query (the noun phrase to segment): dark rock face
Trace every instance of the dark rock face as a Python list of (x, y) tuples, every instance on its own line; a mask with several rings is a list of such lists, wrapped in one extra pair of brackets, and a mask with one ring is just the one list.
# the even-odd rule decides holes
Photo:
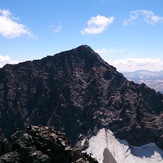
[[(5, 140), (7, 141), (0, 142), (0, 146), (3, 147), (1, 151), (0, 162), (4, 162), (13, 163), (15, 162), (20, 163), (30, 163), (35, 162), (40, 163), (44, 162), (45, 163), (77, 163), (96, 163), (98, 162), (86, 154), (82, 153), (79, 151), (75, 150), (70, 147), (70, 144), (63, 134), (57, 132), (51, 127), (45, 127), (31, 126), (27, 128), (26, 132), (20, 131), (15, 132), (12, 136), (11, 135), (10, 141)], [(8, 151), (4, 150), (6, 148)]]
[(159, 147), (163, 148), (163, 95), (154, 91), (143, 84), (139, 85), (129, 81), (121, 74), (117, 72), (115, 68), (109, 65), (101, 59), (99, 55), (93, 51), (89, 46), (81, 46), (75, 49), (57, 54), (53, 56), (49, 56), (40, 60), (30, 61), (14, 65), (7, 65), (0, 69), (0, 127), (5, 135), (9, 136), (14, 132), (16, 128), (23, 129), (29, 124), (35, 125), (54, 126), (57, 131), (64, 132), (73, 146), (78, 142), (80, 138), (94, 134), (100, 129), (104, 127), (113, 131), (118, 138), (125, 139), (132, 145), (142, 145), (151, 142), (155, 142)]

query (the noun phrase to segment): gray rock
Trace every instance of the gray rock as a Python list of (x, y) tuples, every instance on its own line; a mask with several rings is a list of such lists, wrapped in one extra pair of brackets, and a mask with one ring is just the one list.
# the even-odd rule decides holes
[(86, 154), (82, 154), (80, 150), (76, 150), (70, 147), (70, 145), (66, 137), (62, 134), (55, 131), (53, 127), (33, 126), (31, 126), (27, 128), (26, 132), (18, 131), (17, 131), (12, 135), (10, 139), (12, 147), (12, 151), (7, 153), (3, 154), (0, 157), (0, 163), (23, 163), (52, 163), (56, 162), (59, 163), (70, 163), (75, 162), (86, 163), (97, 163), (97, 161)]
[(106, 147), (104, 150), (103, 157), (104, 155), (103, 159), (104, 157), (103, 162), (104, 163), (117, 163), (115, 159), (111, 153)]

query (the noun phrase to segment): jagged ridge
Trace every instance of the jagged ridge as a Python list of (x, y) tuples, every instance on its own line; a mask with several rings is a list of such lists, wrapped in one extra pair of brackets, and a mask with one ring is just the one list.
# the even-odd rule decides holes
[(82, 137), (89, 136), (96, 134), (99, 129), (103, 128), (107, 128), (113, 131), (116, 136), (122, 139), (126, 139), (130, 144), (137, 145), (142, 145), (151, 142), (155, 142), (159, 147), (163, 148), (163, 125), (162, 121), (163, 111), (163, 95), (154, 91), (143, 84), (139, 85), (129, 81), (120, 73), (118, 73), (114, 67), (108, 64), (96, 53), (88, 46), (84, 45), (83, 46), (51, 56), (46, 57), (40, 60), (30, 61), (14, 65), (7, 65), (0, 69), (0, 109), (1, 113), (0, 120), (0, 127), (4, 133), (4, 134), (8, 136), (12, 134), (16, 128), (24, 129), (29, 124), (54, 126), (56, 130), (64, 132), (74, 146)]

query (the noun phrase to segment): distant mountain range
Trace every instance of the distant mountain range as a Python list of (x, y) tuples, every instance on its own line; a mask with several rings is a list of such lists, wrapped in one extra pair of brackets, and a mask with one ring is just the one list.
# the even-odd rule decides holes
[[(14, 65), (6, 65), (0, 69), (0, 162), (8, 162), (3, 160), (11, 156), (19, 160), (23, 158), (24, 161), (28, 156), (33, 160), (44, 160), (44, 157), (50, 163), (55, 162), (55, 152), (58, 157), (68, 157), (76, 163), (84, 163), (80, 160), (90, 160), (85, 162), (94, 163), (89, 158), (82, 155), (76, 151), (81, 151), (86, 152), (96, 159), (100, 163), (128, 163), (132, 162), (146, 163), (163, 162), (163, 95), (150, 88), (144, 84), (138, 84), (125, 78), (123, 74), (118, 72), (115, 67), (111, 66), (106, 62), (92, 49), (85, 44), (74, 49), (55, 54), (54, 56), (48, 56), (39, 60), (28, 61)], [(64, 133), (74, 150), (67, 150), (67, 146), (58, 132)], [(5, 139), (1, 139), (1, 135), (12, 140), (9, 145), (14, 147), (6, 151), (8, 144)], [(64, 155), (57, 155), (58, 151), (62, 151)], [(14, 160), (16, 162), (21, 163), (21, 161)], [(38, 126), (46, 126), (45, 128)], [(47, 126), (53, 128), (46, 128)], [(16, 134), (12, 134), (16, 131)]]
[(142, 70), (138, 70), (140, 71), (128, 72), (123, 72), (124, 76), (129, 80), (131, 80), (135, 82), (141, 84), (139, 83), (144, 83), (148, 86), (162, 93), (163, 93), (163, 71), (152, 71)]

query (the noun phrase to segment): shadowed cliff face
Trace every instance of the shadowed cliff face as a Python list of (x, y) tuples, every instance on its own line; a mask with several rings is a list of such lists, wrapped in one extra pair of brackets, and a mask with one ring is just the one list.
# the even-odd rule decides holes
[(163, 95), (154, 91), (143, 84), (139, 85), (129, 81), (121, 74), (117, 72), (115, 68), (109, 65), (99, 57), (100, 56), (89, 47), (85, 45), (69, 51), (59, 53), (53, 56), (46, 57), (40, 60), (30, 61), (14, 65), (7, 65), (0, 69), (0, 127), (5, 135), (9, 136), (14, 132), (16, 128), (24, 129), (28, 124), (37, 125), (45, 125), (54, 126), (56, 130), (64, 132), (73, 145), (76, 144), (81, 136), (89, 136), (96, 133), (100, 129), (105, 127), (112, 130), (116, 136), (122, 139), (127, 139), (128, 142), (134, 145), (141, 145), (150, 142), (156, 142), (157, 145), (163, 148)]

